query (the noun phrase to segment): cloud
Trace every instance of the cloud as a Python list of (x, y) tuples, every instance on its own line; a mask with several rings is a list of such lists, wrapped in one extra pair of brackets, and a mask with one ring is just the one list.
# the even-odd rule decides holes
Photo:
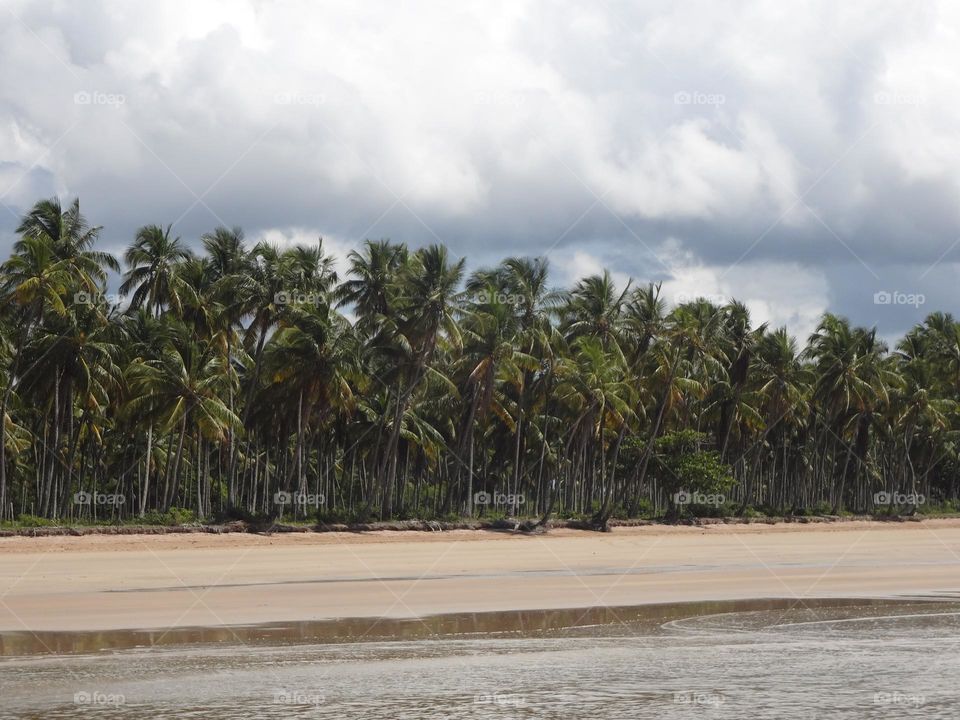
[(702, 287), (744, 298), (756, 315), (803, 333), (824, 307), (895, 334), (916, 319), (913, 310), (879, 313), (871, 298), (878, 288), (917, 288), (949, 310), (948, 280), (960, 259), (957, 194), (960, 189), (960, 144), (954, 131), (960, 116), (960, 10), (947, 2), (807, 4), (681, 2), (672, 4), (500, 2), (331, 3), (195, 2), (180, 0), (136, 6), (117, 0), (70, 4), (7, 0), (0, 40), (0, 253), (8, 251), (18, 217), (38, 196), (77, 195), (110, 249), (121, 250), (141, 224), (176, 222), (176, 232), (192, 242), (217, 224), (242, 225), (251, 239), (273, 235), (335, 238), (345, 249), (366, 238), (389, 237), (416, 245), (442, 241), (479, 267), (507, 254), (550, 254), (560, 283), (588, 267), (609, 266), (624, 278), (662, 281), (676, 292)]

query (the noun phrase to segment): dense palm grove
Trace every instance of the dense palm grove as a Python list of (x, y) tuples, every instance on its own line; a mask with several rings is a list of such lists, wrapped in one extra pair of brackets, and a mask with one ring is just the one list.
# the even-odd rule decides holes
[[(889, 352), (873, 331), (828, 314), (802, 349), (786, 330), (752, 326), (746, 307), (698, 300), (669, 308), (656, 285), (617, 288), (608, 274), (584, 278), (568, 291), (552, 290), (545, 259), (511, 258), (471, 274), (442, 245), (410, 250), (404, 244), (369, 241), (349, 255), (347, 276), (339, 278), (322, 246), (285, 248), (245, 243), (241, 230), (221, 228), (203, 236), (200, 255), (162, 226), (141, 227), (121, 261), (95, 249), (99, 228), (88, 225), (78, 206), (42, 200), (22, 219), (13, 253), (0, 270), (2, 297), (0, 497), (4, 517), (127, 519), (140, 516), (299, 517), (339, 520), (467, 515), (582, 516), (602, 525), (611, 517), (687, 512), (905, 512), (956, 498), (960, 326), (949, 315), (932, 314)], [(107, 294), (107, 280), (120, 275), (122, 299)]]

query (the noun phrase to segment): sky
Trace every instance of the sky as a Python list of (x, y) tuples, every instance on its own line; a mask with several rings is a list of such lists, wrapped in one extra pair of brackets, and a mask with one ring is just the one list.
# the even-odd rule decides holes
[(666, 300), (738, 298), (749, 306), (754, 321), (786, 326), (803, 339), (825, 311), (837, 312), (891, 340), (935, 310), (958, 313), (955, 285), (960, 255), (960, 4), (947, 2), (687, 2), (538, 2), (220, 1), (0, 0), (0, 256), (8, 255), (19, 217), (40, 197), (80, 198), (82, 212), (102, 229), (101, 248), (120, 254), (142, 224), (169, 224), (191, 246), (216, 225), (242, 226), (248, 239), (285, 244), (323, 242), (341, 258), (365, 239), (391, 238), (415, 247), (441, 241), (477, 269), (511, 255), (546, 255), (557, 287), (609, 267), (620, 284), (660, 282)]

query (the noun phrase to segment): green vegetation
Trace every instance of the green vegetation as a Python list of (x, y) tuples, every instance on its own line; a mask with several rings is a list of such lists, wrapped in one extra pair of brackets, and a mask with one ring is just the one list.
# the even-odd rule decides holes
[[(896, 513), (957, 508), (957, 394), (960, 389), (960, 325), (947, 314), (933, 313), (890, 352), (872, 331), (827, 314), (802, 350), (785, 330), (753, 326), (742, 303), (720, 306), (701, 300), (668, 307), (656, 284), (617, 288), (607, 273), (585, 278), (568, 291), (551, 288), (545, 259), (512, 258), (471, 274), (441, 245), (412, 250), (401, 244), (369, 241), (348, 256), (348, 275), (339, 279), (321, 243), (282, 250), (265, 243), (247, 246), (239, 229), (219, 228), (201, 238), (202, 254), (194, 254), (168, 227), (146, 226), (137, 233), (121, 262), (94, 248), (100, 230), (85, 221), (76, 202), (64, 207), (55, 199), (38, 202), (23, 219), (12, 255), (0, 268), (0, 509), (0, 519), (38, 525), (54, 521), (183, 523), (221, 517), (338, 521), (476, 516), (587, 517), (600, 526), (610, 518), (671, 513)], [(122, 300), (105, 294), (110, 272), (122, 273)]]

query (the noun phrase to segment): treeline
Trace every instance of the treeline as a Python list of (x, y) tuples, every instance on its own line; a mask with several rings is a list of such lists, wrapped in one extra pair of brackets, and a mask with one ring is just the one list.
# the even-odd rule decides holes
[[(56, 199), (39, 201), (22, 220), (11, 257), (0, 267), (0, 418), (0, 505), (3, 517), (123, 519), (188, 511), (195, 517), (437, 518), (456, 515), (585, 516), (602, 526), (609, 517), (685, 512), (912, 512), (918, 505), (950, 502), (957, 497), (957, 393), (960, 386), (960, 325), (949, 315), (933, 313), (890, 351), (870, 330), (828, 313), (802, 349), (784, 328), (753, 327), (745, 305), (700, 300), (669, 306), (655, 284), (618, 288), (607, 273), (585, 278), (568, 290), (552, 289), (544, 259), (514, 258), (470, 274), (442, 245), (412, 250), (399, 243), (369, 241), (349, 255), (347, 276), (338, 277), (322, 245), (282, 249), (263, 243), (248, 245), (239, 229), (220, 228), (202, 237), (199, 255), (161, 225), (141, 227), (121, 260), (95, 249), (99, 229), (86, 222), (76, 201), (66, 207)], [(121, 273), (120, 298), (106, 293), (110, 272)]]

